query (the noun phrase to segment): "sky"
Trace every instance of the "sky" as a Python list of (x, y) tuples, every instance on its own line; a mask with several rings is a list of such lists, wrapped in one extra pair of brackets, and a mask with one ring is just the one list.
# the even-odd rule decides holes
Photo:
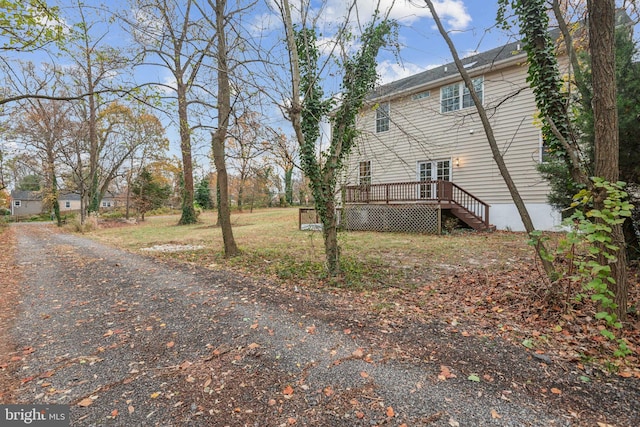
[[(378, 69), (383, 83), (409, 76), (421, 71), (452, 61), (451, 53), (439, 33), (427, 8), (414, 6), (421, 1), (396, 0), (392, 9), (391, 17), (397, 20), (400, 26), (399, 39), (401, 48), (399, 58), (385, 57), (379, 62)], [(495, 28), (497, 9), (497, 2), (484, 0), (443, 0), (434, 2), (438, 13), (448, 31), (461, 57), (491, 49), (499, 45), (509, 42), (509, 35)], [(393, 0), (384, 0), (382, 5), (391, 4)], [(370, 4), (374, 1), (360, 1), (364, 4)], [(339, 0), (333, 0), (339, 4)]]
[[(398, 55), (386, 50), (379, 55), (378, 69), (381, 83), (387, 83), (451, 61), (451, 53), (436, 28), (435, 24), (422, 0), (356, 0), (353, 16), (355, 22), (366, 22), (373, 14), (377, 3), (380, 11), (390, 10), (390, 17), (398, 21), (399, 27), (399, 40), (400, 49)], [(513, 36), (495, 28), (497, 1), (483, 0), (434, 0), (435, 6), (461, 57), (488, 50), (513, 40)], [(333, 30), (345, 20), (347, 0), (309, 0), (312, 6), (319, 17), (318, 22), (323, 37), (329, 39)], [(276, 0), (258, 0), (257, 9), (245, 21), (253, 22), (256, 28), (260, 27), (269, 31), (274, 39), (282, 42), (283, 33), (280, 17), (274, 14)], [(126, 46), (131, 43), (129, 35), (123, 32), (117, 23), (104, 22), (99, 25), (106, 44)], [(151, 70), (147, 68), (145, 72), (149, 78), (171, 84), (170, 72), (161, 69)], [(177, 153), (178, 139), (177, 132), (171, 123), (167, 123), (168, 136), (174, 153)], [(106, 7), (112, 10), (126, 11), (130, 4), (125, 0), (111, 0)], [(66, 13), (72, 11), (77, 0), (59, 0), (57, 3)], [(235, 7), (236, 2), (242, 5), (250, 4), (251, 0), (228, 0), (229, 7)], [(99, 0), (84, 0), (86, 5), (99, 7), (104, 3)], [(294, 6), (300, 0), (289, 0)], [(55, 0), (51, 0), (49, 4), (56, 4)], [(273, 120), (283, 120), (281, 116)], [(50, 60), (49, 56), (43, 60)]]

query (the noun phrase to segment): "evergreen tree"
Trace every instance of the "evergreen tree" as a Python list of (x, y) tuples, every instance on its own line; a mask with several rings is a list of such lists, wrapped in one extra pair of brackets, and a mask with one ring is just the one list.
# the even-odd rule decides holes
[(134, 196), (134, 204), (137, 208), (143, 222), (144, 221), (145, 213), (151, 210), (159, 208), (168, 200), (172, 192), (170, 186), (166, 184), (162, 184), (155, 180), (153, 176), (145, 166), (134, 181), (132, 188), (132, 192)]
[(195, 190), (195, 201), (198, 206), (202, 209), (213, 209), (213, 201), (211, 196), (210, 185), (208, 178), (204, 178), (197, 183)]

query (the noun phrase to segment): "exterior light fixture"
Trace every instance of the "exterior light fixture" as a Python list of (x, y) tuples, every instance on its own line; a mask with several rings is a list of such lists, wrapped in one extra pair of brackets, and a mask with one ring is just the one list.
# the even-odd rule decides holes
[(455, 166), (458, 167), (460, 166), (460, 160), (459, 158), (455, 158), (454, 163), (455, 161)]

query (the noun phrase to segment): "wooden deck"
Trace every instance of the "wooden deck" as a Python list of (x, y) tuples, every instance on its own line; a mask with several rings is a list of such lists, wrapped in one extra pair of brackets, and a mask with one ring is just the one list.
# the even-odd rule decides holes
[(489, 220), (489, 205), (452, 182), (448, 181), (437, 180), (435, 181), (421, 181), (363, 185), (347, 186), (343, 188), (343, 203), (348, 204), (385, 204), (418, 203), (438, 204), (442, 209), (446, 209), (471, 227), (477, 230), (492, 230)]

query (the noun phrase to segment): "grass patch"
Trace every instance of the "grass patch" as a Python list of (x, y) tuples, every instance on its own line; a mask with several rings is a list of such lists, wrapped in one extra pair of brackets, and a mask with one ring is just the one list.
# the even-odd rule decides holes
[(179, 215), (148, 217), (142, 224), (93, 230), (92, 235), (105, 242), (134, 251), (166, 244), (201, 245), (207, 248), (194, 251), (155, 254), (159, 256), (197, 264), (210, 268), (230, 268), (273, 277), (282, 282), (303, 282), (312, 286), (326, 285), (357, 290), (368, 290), (395, 287), (411, 290), (419, 286), (426, 270), (434, 274), (457, 267), (477, 266), (501, 268), (509, 265), (509, 255), (531, 252), (523, 235), (514, 233), (470, 233), (462, 235), (425, 235), (394, 233), (344, 232), (339, 234), (343, 276), (332, 280), (325, 275), (324, 243), (321, 231), (299, 231), (298, 226), (298, 210), (294, 208), (271, 208), (242, 213), (232, 213), (234, 237), (242, 252), (240, 256), (226, 260), (222, 254), (223, 243), (220, 228), (216, 226), (216, 212), (204, 212), (196, 225), (177, 226)]

